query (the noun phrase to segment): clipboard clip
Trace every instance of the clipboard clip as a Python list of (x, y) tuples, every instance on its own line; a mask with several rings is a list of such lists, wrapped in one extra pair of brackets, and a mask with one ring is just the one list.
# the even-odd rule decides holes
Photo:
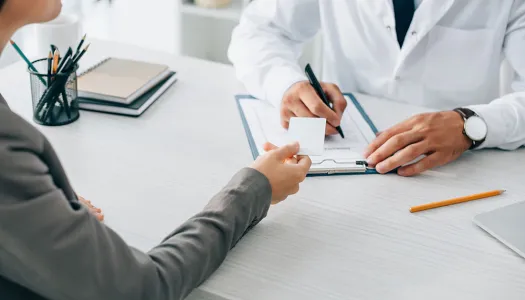
[(358, 165), (363, 165), (367, 167), (368, 169), (368, 163), (364, 160), (357, 160), (356, 163)]
[(350, 164), (355, 165), (368, 167), (368, 163), (364, 160), (360, 160), (344, 162), (339, 162), (335, 159), (324, 159), (321, 161), (312, 163), (315, 165), (321, 165), (324, 163), (331, 162), (335, 164)]
[(369, 164), (365, 161), (367, 160), (358, 160), (357, 162), (356, 160), (356, 165), (358, 165), (365, 166), (367, 170), (375, 170), (375, 168), (369, 167)]
[(326, 174), (330, 175), (335, 174), (360, 173), (364, 173), (369, 170), (368, 165), (365, 160), (360, 160), (345, 162), (338, 162), (333, 159), (325, 159), (320, 162), (312, 164), (319, 166), (310, 170), (310, 174)]

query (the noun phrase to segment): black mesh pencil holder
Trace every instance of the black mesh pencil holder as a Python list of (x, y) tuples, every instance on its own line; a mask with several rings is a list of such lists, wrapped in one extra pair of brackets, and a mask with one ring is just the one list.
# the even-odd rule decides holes
[[(75, 65), (69, 73), (64, 73), (60, 72), (50, 76), (46, 73), (36, 72), (30, 69), (28, 71), (30, 75), (31, 89), (33, 108), (33, 120), (39, 124), (49, 126), (56, 126), (65, 125), (76, 121), (79, 117), (79, 112), (77, 100), (77, 80), (76, 71), (79, 67)], [(48, 59), (43, 58), (32, 63), (36, 70), (46, 70), (48, 66)]]

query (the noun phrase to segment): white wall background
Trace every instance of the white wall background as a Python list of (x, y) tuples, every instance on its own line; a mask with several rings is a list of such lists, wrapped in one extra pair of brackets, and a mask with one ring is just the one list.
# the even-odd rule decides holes
[[(240, 14), (239, 7), (250, 0), (234, 0), (229, 8), (215, 11), (211, 10), (205, 11), (199, 10), (186, 3), (190, 0), (112, 0), (110, 5), (109, 0), (62, 0), (65, 13), (74, 13), (80, 16), (83, 26), (83, 31), (93, 38), (111, 40), (169, 53), (188, 55), (220, 62), (227, 63), (226, 50), (229, 43), (231, 31)], [(301, 64), (311, 63), (315, 71), (321, 76), (322, 62), (321, 57), (320, 36), (313, 42), (305, 48), (303, 57), (299, 60)], [(22, 29), (14, 35), (13, 39), (17, 42), (26, 54), (31, 57), (38, 56), (33, 52), (34, 30), (34, 25)], [(11, 46), (7, 46), (0, 57), (0, 68), (21, 59)], [(505, 62), (502, 66), (501, 94), (510, 92), (510, 82), (512, 78), (512, 70)], [(181, 8), (182, 3), (186, 4)]]
[[(174, 54), (182, 54), (229, 64), (226, 53), (230, 40), (232, 30), (237, 23), (243, 7), (251, 0), (233, 0), (230, 6), (223, 9), (205, 9), (199, 8), (185, 0), (111, 0), (63, 0), (63, 13), (73, 13), (78, 15), (82, 21), (83, 31), (88, 34), (88, 38), (110, 40)], [(13, 38), (30, 58), (42, 57), (42, 54), (35, 53), (34, 46), (35, 35), (34, 24), (18, 31)], [(311, 63), (314, 69), (320, 74), (321, 69), (318, 60), (319, 53), (314, 52), (315, 45), (310, 42), (310, 46), (305, 48), (304, 54), (301, 60), (301, 64)], [(21, 59), (9, 44), (0, 57), (0, 68)]]
[[(173, 53), (179, 48), (176, 44), (179, 40), (177, 36), (178, 16), (178, 0), (114, 0), (110, 2), (106, 0), (63, 0), (63, 13), (76, 13), (82, 18), (83, 31), (88, 34), (88, 37), (115, 41), (166, 52)], [(33, 53), (34, 25), (30, 25), (17, 32), (13, 38), (28, 56), (40, 55)], [(20, 59), (9, 45), (0, 56), (0, 68)]]

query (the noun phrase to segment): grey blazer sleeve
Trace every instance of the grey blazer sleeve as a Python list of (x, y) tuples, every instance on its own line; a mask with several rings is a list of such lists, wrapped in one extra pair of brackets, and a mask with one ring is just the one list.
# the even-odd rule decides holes
[(257, 171), (249, 168), (243, 169), (215, 196), (203, 210), (184, 223), (149, 253), (144, 253), (127, 245), (116, 233), (99, 221), (73, 199), (69, 199), (56, 183), (64, 178), (54, 178), (50, 173), (50, 168), (38, 154), (42, 146), (22, 134), (0, 131), (0, 276), (48, 299), (59, 300), (74, 299), (121, 300), (148, 299), (163, 300), (182, 299), (201, 283), (221, 264), (227, 253), (249, 229), (265, 216), (271, 202), (271, 187), (266, 177)]

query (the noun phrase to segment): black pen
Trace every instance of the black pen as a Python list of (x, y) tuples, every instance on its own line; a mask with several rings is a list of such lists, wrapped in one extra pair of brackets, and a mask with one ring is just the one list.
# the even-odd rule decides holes
[[(310, 65), (308, 63), (305, 68), (305, 72), (308, 79), (318, 95), (325, 104), (326, 105), (333, 110), (333, 108), (330, 103), (322, 88), (313, 71)], [(344, 135), (342, 130), (340, 126), (337, 126), (336, 129), (341, 136), (344, 139)]]
[(58, 74), (62, 69), (65, 64), (70, 56), (73, 54), (72, 49), (73, 48), (69, 47), (66, 53), (62, 59), (61, 60), (58, 66), (56, 73)]
[(35, 109), (37, 114), (40, 114), (45, 105), (50, 101), (49, 98), (53, 98), (56, 91), (61, 85), (65, 85), (65, 79), (64, 81), (62, 77), (60, 77), (56, 79), (58, 80), (52, 80), (52, 84), (45, 90), (38, 103), (37, 104), (36, 109)]
[(48, 59), (47, 78), (47, 82), (48, 82), (47, 86), (49, 87), (51, 84), (51, 76), (52, 64), (53, 56), (52, 52), (49, 52)]
[[(65, 110), (66, 114), (68, 117), (69, 118), (71, 117), (71, 113), (69, 104), (66, 91), (65, 92), (65, 88), (63, 88), (61, 92), (62, 97), (63, 101), (63, 106), (62, 106)], [(60, 113), (59, 114), (60, 116)]]
[[(44, 102), (47, 106), (42, 113), (42, 121), (46, 122), (46, 120), (52, 112), (58, 99), (61, 92), (61, 88), (65, 85), (67, 81), (67, 77), (58, 77), (53, 82), (52, 86), (45, 91), (40, 102)], [(37, 113), (43, 108), (43, 106), (39, 109), (37, 106)]]

